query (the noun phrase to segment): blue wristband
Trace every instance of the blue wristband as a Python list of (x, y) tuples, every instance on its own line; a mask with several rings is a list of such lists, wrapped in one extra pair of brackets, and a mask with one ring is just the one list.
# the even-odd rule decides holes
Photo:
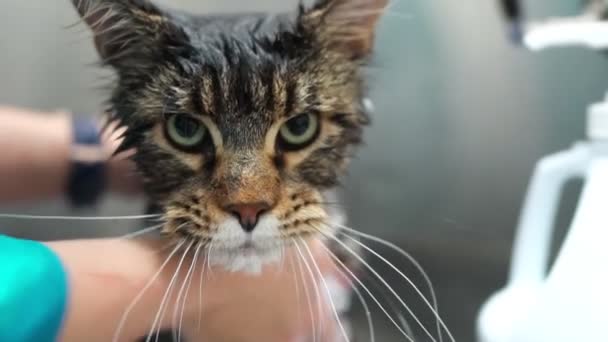
[[(106, 185), (106, 164), (104, 160), (92, 161), (87, 161), (73, 160), (72, 162), (66, 190), (68, 198), (73, 207), (85, 207), (94, 205), (99, 199), (104, 192)], [(74, 118), (72, 123), (73, 133), (73, 144), (86, 146), (97, 147), (101, 146), (101, 140), (99, 128), (93, 120), (89, 119), (82, 119)]]
[(38, 242), (15, 239), (0, 235), (0, 342), (52, 342), (57, 340), (65, 313), (67, 298), (67, 275), (57, 255), (46, 246)]

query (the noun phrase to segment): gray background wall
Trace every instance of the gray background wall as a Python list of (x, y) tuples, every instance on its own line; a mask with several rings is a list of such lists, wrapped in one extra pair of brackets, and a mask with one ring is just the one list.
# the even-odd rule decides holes
[[(352, 227), (402, 243), (419, 258), (434, 278), (449, 322), (456, 326), (462, 341), (472, 340), (473, 318), (480, 302), (495, 288), (503, 283), (514, 229), (525, 188), (535, 161), (545, 154), (568, 147), (573, 141), (584, 138), (584, 113), (587, 105), (600, 99), (608, 87), (608, 69), (603, 55), (578, 49), (562, 49), (535, 54), (508, 45), (495, 2), (490, 1), (416, 0), (397, 0), (382, 24), (378, 39), (378, 57), (370, 72), (373, 82), (372, 96), (377, 108), (373, 125), (367, 132), (367, 146), (362, 149), (346, 181), (344, 190)], [(44, 109), (69, 108), (79, 113), (95, 113), (105, 93), (95, 89), (103, 73), (85, 64), (95, 61), (95, 55), (86, 30), (64, 28), (77, 19), (68, 0), (3, 0), (0, 4), (0, 103)], [(71, 223), (6, 221), (0, 222), (1, 229), (16, 235), (43, 239), (114, 234), (129, 228), (126, 223), (108, 227), (92, 224), (85, 227)], [(271, 10), (291, 8), (295, 1), (273, 0), (257, 1), (165, 0), (169, 5), (205, 12), (240, 9)], [(577, 1), (528, 1), (531, 15), (565, 14), (575, 12)], [(110, 197), (100, 209), (102, 214), (133, 214), (141, 210), (141, 202)], [(7, 206), (0, 210), (57, 214), (65, 211), (61, 201), (49, 203)], [(577, 190), (573, 187), (564, 205), (565, 211), (561, 226), (565, 226)], [(464, 304), (455, 298), (463, 294), (467, 300)]]

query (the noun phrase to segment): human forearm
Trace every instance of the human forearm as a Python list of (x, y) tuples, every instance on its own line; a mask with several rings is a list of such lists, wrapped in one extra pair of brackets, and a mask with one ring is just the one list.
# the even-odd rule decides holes
[(69, 169), (70, 147), (70, 120), (68, 115), (59, 113), (40, 113), (8, 107), (0, 107), (0, 150), (2, 151), (0, 159), (0, 202), (52, 197), (61, 193), (64, 189), (64, 185)]

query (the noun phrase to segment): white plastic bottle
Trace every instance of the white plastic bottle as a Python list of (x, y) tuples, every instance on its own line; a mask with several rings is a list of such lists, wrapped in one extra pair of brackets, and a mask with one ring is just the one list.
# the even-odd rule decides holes
[[(599, 342), (608, 341), (608, 142), (608, 93), (605, 101), (591, 106), (588, 115), (588, 141), (576, 144), (572, 149), (546, 157), (538, 163), (527, 196), (517, 232), (509, 280), (507, 286), (491, 298), (483, 307), (478, 320), (478, 335), (481, 342), (560, 342), (564, 341)], [(583, 178), (585, 182), (572, 224), (552, 268), (547, 270), (548, 258), (557, 206), (564, 183), (574, 178)]]

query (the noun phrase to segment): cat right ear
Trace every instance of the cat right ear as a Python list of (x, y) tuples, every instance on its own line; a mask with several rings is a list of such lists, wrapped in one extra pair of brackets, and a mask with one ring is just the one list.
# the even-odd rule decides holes
[(330, 48), (340, 52), (354, 59), (365, 57), (369, 55), (373, 49), (375, 33), (380, 18), (389, 4), (389, 0), (316, 0), (315, 4), (308, 10), (301, 9), (300, 20), (306, 28), (311, 29), (317, 34), (318, 38)]
[(173, 26), (168, 17), (157, 7), (147, 0), (71, 0), (83, 20), (92, 29), (96, 47), (104, 63), (119, 68), (125, 64), (132, 64), (136, 59), (140, 65), (145, 63), (145, 59), (159, 50), (160, 38), (165, 33), (171, 33), (180, 37), (185, 34)]

